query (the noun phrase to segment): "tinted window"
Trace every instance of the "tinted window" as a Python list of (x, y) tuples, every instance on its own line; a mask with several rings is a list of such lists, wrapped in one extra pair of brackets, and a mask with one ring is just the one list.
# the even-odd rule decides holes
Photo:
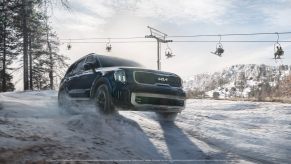
[(84, 63), (85, 59), (83, 59), (79, 62), (78, 62), (72, 73), (74, 74), (79, 72), (83, 70), (84, 68)]
[(71, 74), (75, 66), (75, 64), (71, 65), (67, 71), (65, 76), (67, 76)]
[(140, 67), (143, 66), (138, 63), (132, 61), (119, 58), (112, 57), (106, 56), (98, 56), (102, 67), (106, 67), (123, 66), (136, 67)]

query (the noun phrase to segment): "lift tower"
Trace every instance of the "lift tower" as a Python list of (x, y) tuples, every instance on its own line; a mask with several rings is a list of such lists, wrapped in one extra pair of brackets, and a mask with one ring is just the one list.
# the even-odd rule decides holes
[(161, 43), (165, 43), (172, 42), (172, 40), (166, 40), (167, 34), (164, 33), (156, 29), (149, 26), (147, 26), (150, 30), (150, 35), (146, 35), (145, 38), (153, 38), (157, 40), (157, 69), (160, 70), (161, 70)]

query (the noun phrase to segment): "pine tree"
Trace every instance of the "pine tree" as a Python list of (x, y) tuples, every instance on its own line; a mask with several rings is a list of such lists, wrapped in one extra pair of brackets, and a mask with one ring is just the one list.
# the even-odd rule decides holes
[(19, 42), (18, 33), (16, 29), (15, 22), (16, 12), (20, 5), (17, 1), (8, 0), (4, 0), (0, 2), (0, 32), (1, 30), (0, 37), (0, 57), (2, 68), (1, 70), (0, 68), (0, 85), (0, 92), (10, 91), (14, 90), (14, 86), (12, 82), (12, 75), (9, 74), (9, 71), (13, 69), (10, 66), (17, 57), (19, 51), (18, 50), (18, 44)]
[[(55, 82), (64, 73), (63, 69), (67, 66), (66, 61), (67, 58), (59, 54), (58, 50), (59, 42), (56, 34), (51, 27), (48, 22), (49, 17), (47, 16), (46, 11), (48, 7), (46, 4), (52, 4), (52, 0), (1, 0), (0, 3), (0, 75), (0, 92), (14, 90), (14, 86), (12, 82), (13, 77), (10, 73), (12, 69), (11, 67), (12, 63), (19, 60), (23, 63), (19, 66), (23, 69), (24, 90), (36, 88), (39, 89), (45, 89), (49, 88), (52, 89), (57, 86)], [(61, 0), (60, 4), (68, 8), (68, 4), (67, 0)], [(45, 10), (41, 10), (42, 6), (44, 6)], [(20, 58), (16, 57), (21, 54)]]
[(59, 42), (58, 38), (56, 34), (48, 23), (48, 18), (46, 12), (39, 10), (35, 10), (30, 13), (29, 22), (29, 46), (30, 70), (30, 79), (31, 89), (35, 88), (36, 89), (52, 89), (56, 88), (55, 81), (63, 75), (64, 69), (68, 66), (66, 62), (67, 58), (64, 56), (59, 54), (58, 51)]

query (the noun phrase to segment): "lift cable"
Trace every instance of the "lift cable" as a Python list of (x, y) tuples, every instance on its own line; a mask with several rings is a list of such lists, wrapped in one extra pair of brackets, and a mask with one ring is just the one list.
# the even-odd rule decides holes
[[(179, 35), (167, 36), (167, 38), (185, 38), (202, 37), (208, 37), (225, 36), (245, 36), (262, 35), (275, 35), (279, 34), (282, 35), (287, 34), (291, 34), (291, 32), (273, 32), (267, 33), (268, 32), (264, 33), (235, 33), (217, 34), (211, 34), (193, 35)], [(61, 38), (60, 40), (68, 41), (71, 40), (109, 40), (107, 39), (115, 40), (119, 40), (136, 39), (143, 39), (146, 37), (138, 36), (134, 36), (132, 37), (102, 37), (84, 38)]]
[[(237, 42), (241, 42), (252, 43), (260, 43), (264, 42), (262, 43), (267, 42), (265, 43), (272, 42), (277, 42), (273, 40), (274, 41), (270, 40), (261, 40), (257, 41), (247, 40), (225, 40), (223, 41), (219, 41), (222, 42), (229, 42), (227, 43), (235, 42), (233, 43)], [(210, 40), (180, 40), (176, 41), (172, 41), (175, 42), (216, 42), (218, 41)], [(282, 42), (291, 42), (290, 40), (281, 40), (283, 41), (279, 41)]]
[[(246, 43), (263, 43), (276, 42), (276, 40), (262, 40), (258, 41), (246, 40), (224, 40), (219, 42), (231, 43), (235, 43), (239, 42)], [(205, 43), (211, 42), (210, 43), (216, 42), (218, 41), (210, 40), (178, 40), (174, 40), (171, 42), (182, 43), (188, 43), (186, 42), (192, 43), (190, 42)], [(111, 41), (110, 43), (153, 43), (157, 41), (155, 41)], [(66, 42), (60, 42), (63, 43), (100, 43), (104, 44), (109, 42), (103, 41), (105, 42), (93, 42), (95, 41), (88, 42), (78, 41), (68, 42), (64, 41)], [(291, 41), (291, 40), (283, 40), (279, 42), (283, 42), (290, 43)]]
[[(154, 41), (112, 41), (109, 43), (141, 43), (152, 42), (156, 42)], [(69, 43), (100, 43), (104, 44), (105, 42), (105, 44), (109, 42), (107, 41), (89, 41), (91, 42), (85, 41), (74, 41)], [(60, 43), (68, 43), (70, 42), (63, 41)]]
[(214, 36), (212, 37), (219, 36), (246, 36), (261, 35), (275, 35), (279, 34), (282, 35), (287, 34), (291, 34), (291, 32), (273, 32), (271, 33), (237, 33), (221, 34), (214, 34), (198, 35), (187, 35), (167, 36), (171, 38), (176, 38), (191, 37), (191, 38), (194, 37), (210, 37)]
[(67, 38), (61, 39), (59, 40), (106, 40), (110, 39), (119, 40), (134, 39), (144, 39), (144, 37), (112, 37), (114, 38), (108, 37), (104, 38), (100, 37), (101, 38), (96, 37), (94, 38), (75, 38), (71, 39)]

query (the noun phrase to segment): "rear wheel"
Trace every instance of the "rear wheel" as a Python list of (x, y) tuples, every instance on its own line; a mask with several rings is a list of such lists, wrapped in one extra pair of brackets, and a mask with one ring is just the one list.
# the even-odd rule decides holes
[(164, 121), (175, 121), (176, 118), (178, 114), (177, 112), (156, 112), (157, 115), (159, 120)]
[(113, 106), (112, 98), (109, 92), (108, 86), (105, 84), (103, 84), (98, 87), (98, 88), (95, 95), (95, 100), (96, 110), (97, 110), (104, 114), (110, 114), (115, 113), (114, 104)]
[(64, 90), (60, 90), (58, 93), (58, 106), (63, 108), (65, 105), (66, 104), (67, 104), (65, 96), (66, 96)]
[(64, 90), (63, 89), (59, 91), (58, 96), (58, 104), (59, 108), (61, 111), (61, 113), (65, 113), (65, 111), (69, 108), (69, 104), (70, 104), (68, 100), (67, 96)]
[(78, 107), (72, 105), (73, 103), (73, 102), (66, 93), (63, 89), (59, 91), (58, 96), (58, 105), (61, 113), (64, 114), (77, 114), (81, 112), (79, 110)]

